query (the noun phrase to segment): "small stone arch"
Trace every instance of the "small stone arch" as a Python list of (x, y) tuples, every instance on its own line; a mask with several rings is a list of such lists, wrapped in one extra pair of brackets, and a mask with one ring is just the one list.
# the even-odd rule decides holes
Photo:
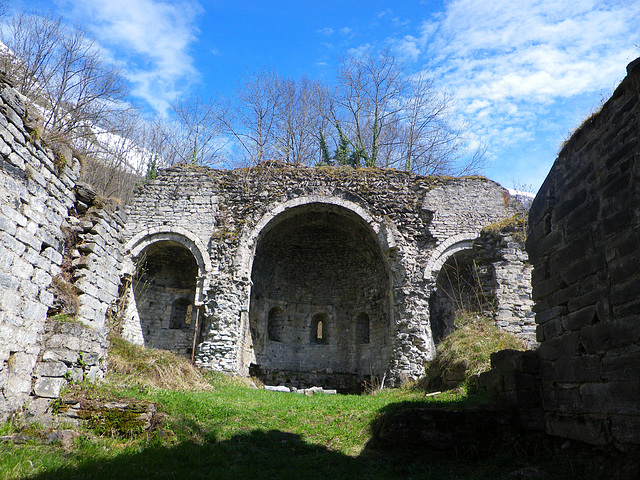
[(315, 344), (324, 345), (329, 343), (329, 316), (325, 312), (321, 312), (314, 315), (311, 320), (310, 337), (310, 343)]
[(196, 236), (184, 228), (173, 226), (169, 228), (165, 227), (153, 227), (139, 233), (132, 237), (125, 245), (125, 251), (128, 256), (124, 273), (133, 274), (135, 271), (135, 263), (139, 256), (150, 246), (155, 243), (161, 242), (176, 243), (180, 244), (186, 248), (192, 253), (198, 267), (197, 283), (195, 304), (199, 305), (203, 302), (204, 293), (208, 288), (209, 280), (206, 274), (212, 271), (212, 264), (206, 248), (203, 242)]
[(479, 236), (475, 233), (462, 233), (450, 237), (437, 246), (430, 258), (425, 269), (423, 277), (430, 290), (434, 287), (439, 273), (447, 260), (453, 255), (463, 250), (468, 250), (472, 249), (474, 240)]
[[(130, 239), (125, 245), (126, 259), (124, 272), (130, 276), (127, 295), (128, 303), (122, 333), (124, 338), (136, 344), (144, 344), (163, 349), (187, 356), (191, 354), (195, 325), (194, 319), (198, 316), (208, 284), (207, 274), (211, 271), (211, 261), (202, 241), (191, 233), (180, 227), (154, 227), (141, 232)], [(144, 270), (139, 269), (143, 264)]]

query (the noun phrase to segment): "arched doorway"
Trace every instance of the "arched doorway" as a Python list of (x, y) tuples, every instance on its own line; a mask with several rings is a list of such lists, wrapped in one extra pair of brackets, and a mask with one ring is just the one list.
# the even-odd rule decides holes
[(389, 276), (377, 237), (370, 226), (356, 213), (339, 205), (324, 203), (309, 203), (288, 209), (273, 218), (262, 230), (257, 240), (251, 275), (252, 284), (249, 315), (250, 331), (255, 357), (252, 374), (261, 376), (264, 381), (300, 386), (318, 385), (346, 390), (356, 390), (359, 384), (371, 376), (384, 374), (389, 360), (391, 292)]
[(429, 300), (430, 317), (433, 339), (436, 344), (454, 329), (456, 315), (461, 311), (479, 312), (483, 308), (485, 301), (485, 297), (479, 277), (478, 266), (475, 261), (475, 252), (469, 248), (450, 255), (443, 264), (436, 278), (435, 285)]
[(139, 255), (136, 265), (137, 272), (132, 281), (133, 292), (143, 338), (145, 345), (155, 348), (168, 350), (180, 355), (191, 356), (196, 314), (195, 302), (198, 267), (196, 260), (190, 250), (177, 241), (165, 240), (149, 244)]

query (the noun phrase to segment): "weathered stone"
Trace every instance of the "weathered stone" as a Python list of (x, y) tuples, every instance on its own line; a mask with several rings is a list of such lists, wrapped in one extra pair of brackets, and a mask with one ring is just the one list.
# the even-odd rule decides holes
[(640, 116), (637, 98), (637, 85), (640, 80), (640, 69), (628, 69), (628, 76), (601, 110), (566, 142), (530, 210), (531, 235), (527, 247), (534, 269), (533, 284), (536, 318), (542, 343), (539, 349), (542, 365), (540, 373), (547, 429), (549, 433), (601, 445), (614, 443), (621, 448), (626, 444), (640, 445), (640, 431), (624, 427), (624, 421), (633, 425), (640, 416), (637, 401), (640, 396), (637, 367), (639, 361), (640, 321), (639, 231), (637, 214), (640, 203), (637, 168), (640, 149), (637, 138), (637, 126)]
[(40, 362), (37, 366), (35, 371), (37, 375), (48, 377), (60, 377), (64, 376), (68, 369), (67, 365), (63, 362), (53, 360), (55, 361)]
[(41, 397), (50, 398), (59, 398), (61, 388), (66, 384), (66, 380), (62, 378), (41, 377), (37, 379), (34, 386), (34, 392), (37, 396)]

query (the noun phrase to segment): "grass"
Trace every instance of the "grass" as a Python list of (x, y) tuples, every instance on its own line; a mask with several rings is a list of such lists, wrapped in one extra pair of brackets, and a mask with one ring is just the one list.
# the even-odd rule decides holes
[(519, 212), (510, 217), (505, 218), (482, 228), (482, 233), (488, 233), (494, 235), (501, 232), (506, 233), (511, 233), (516, 240), (523, 244), (526, 242), (528, 226), (528, 212)]
[[(133, 356), (138, 368), (137, 381), (128, 383), (124, 379), (133, 380), (133, 373), (114, 372), (109, 382), (97, 385), (83, 384), (69, 394), (84, 394), (87, 398), (118, 399), (127, 398), (154, 402), (163, 414), (155, 430), (133, 438), (103, 435), (81, 428), (82, 436), (71, 445), (44, 444), (48, 429), (34, 426), (22, 431), (18, 424), (8, 423), (0, 427), (0, 437), (22, 433), (24, 444), (0, 440), (0, 479), (161, 479), (165, 478), (256, 479), (482, 479), (533, 478), (555, 479), (592, 478), (581, 462), (582, 450), (561, 450), (558, 443), (532, 435), (523, 437), (514, 444), (505, 439), (491, 455), (479, 456), (469, 452), (415, 451), (404, 447), (381, 449), (372, 442), (371, 426), (396, 405), (436, 405), (456, 409), (470, 400), (464, 394), (454, 391), (431, 397), (418, 389), (408, 388), (382, 390), (374, 395), (306, 395), (274, 392), (251, 387), (244, 379), (209, 373), (192, 380), (203, 388), (180, 389), (164, 388), (157, 371), (166, 373), (164, 352), (152, 351), (134, 355), (133, 348), (123, 344), (114, 348), (124, 361)], [(531, 471), (541, 473), (538, 477), (523, 476)]]
[(461, 384), (466, 385), (472, 377), (490, 369), (490, 357), (491, 353), (506, 349), (524, 350), (525, 346), (522, 340), (496, 327), (492, 319), (484, 315), (477, 315), (472, 312), (459, 310), (455, 321), (456, 329), (450, 334), (438, 345), (435, 358), (427, 365), (425, 377), (421, 379), (418, 385), (427, 391), (455, 385), (448, 385), (448, 378), (458, 379)]
[(154, 389), (159, 388), (177, 390), (206, 390), (210, 388), (209, 383), (205, 381), (200, 373), (188, 362), (184, 359), (169, 352), (135, 345), (114, 335), (111, 339), (111, 348), (109, 353), (110, 373), (110, 380), (113, 384), (139, 386)]

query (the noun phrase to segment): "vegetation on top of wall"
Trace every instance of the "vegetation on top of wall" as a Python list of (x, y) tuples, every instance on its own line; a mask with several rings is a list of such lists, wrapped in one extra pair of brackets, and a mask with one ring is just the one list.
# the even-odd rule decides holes
[(528, 212), (519, 212), (511, 216), (500, 220), (482, 228), (481, 233), (495, 234), (502, 233), (511, 233), (514, 238), (523, 244), (526, 240), (527, 236), (528, 222)]

